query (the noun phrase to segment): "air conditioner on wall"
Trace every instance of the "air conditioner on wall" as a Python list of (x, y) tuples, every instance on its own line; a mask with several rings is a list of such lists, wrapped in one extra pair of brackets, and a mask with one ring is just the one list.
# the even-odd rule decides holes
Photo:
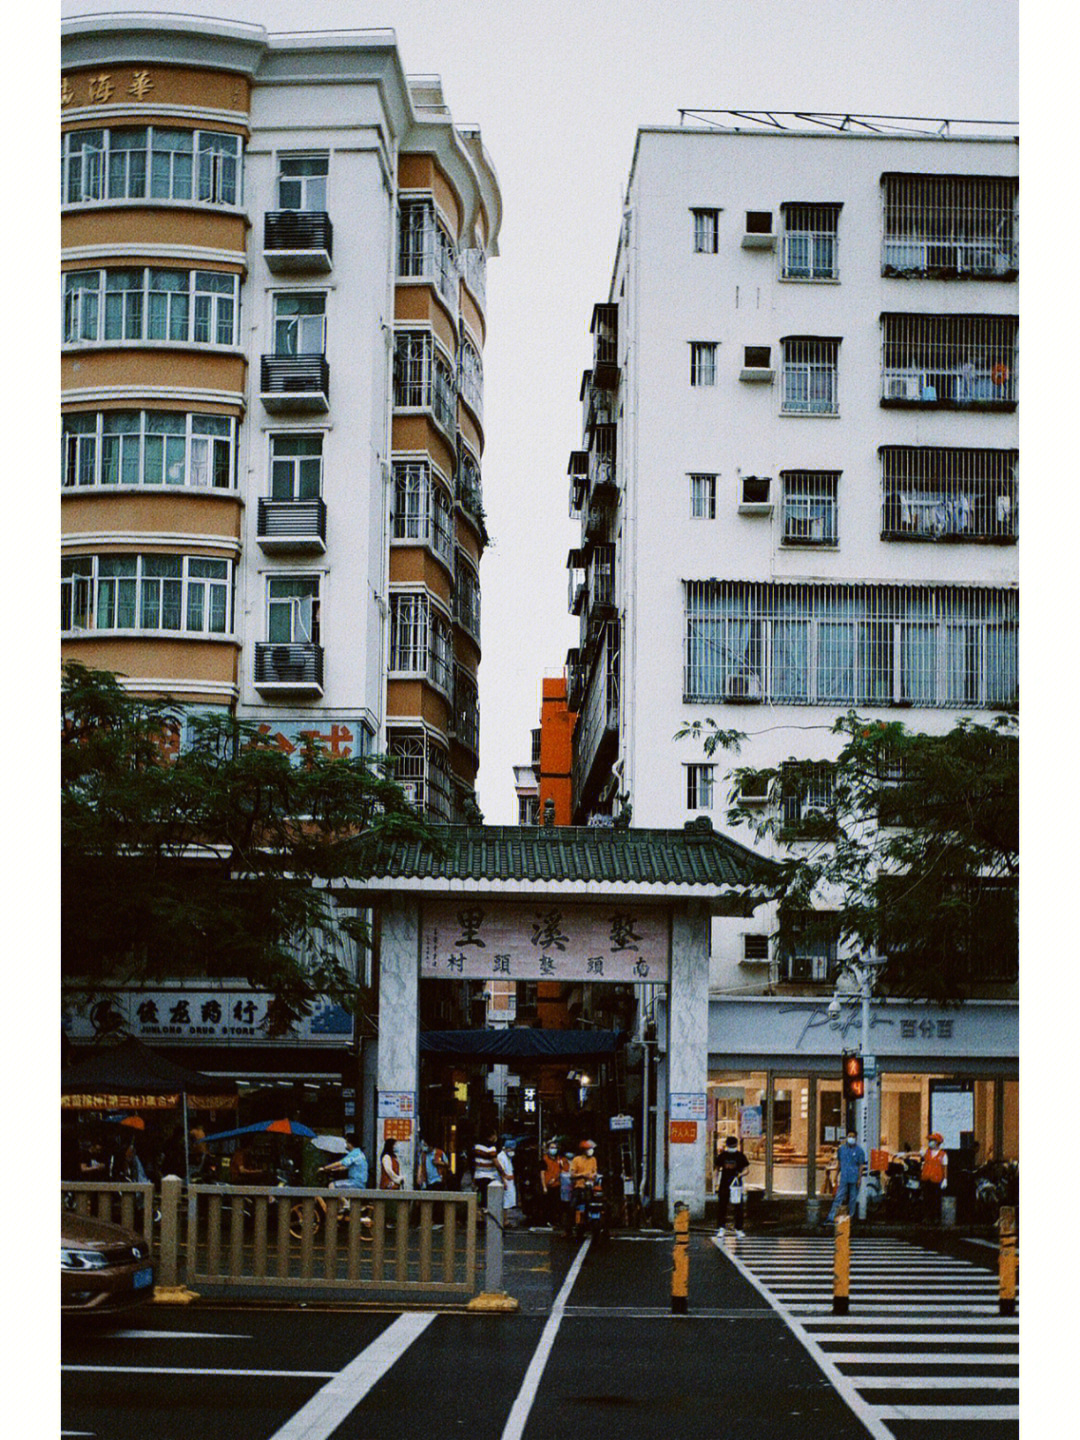
[(896, 400), (906, 400), (917, 401), (921, 398), (922, 388), (920, 377), (914, 376), (906, 376), (887, 379), (886, 398)]
[(755, 701), (761, 698), (761, 685), (759, 677), (753, 672), (728, 676), (725, 682), (725, 699), (735, 701)]

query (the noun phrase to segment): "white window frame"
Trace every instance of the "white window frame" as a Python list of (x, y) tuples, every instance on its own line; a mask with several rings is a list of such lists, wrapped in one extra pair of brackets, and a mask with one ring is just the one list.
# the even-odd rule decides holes
[[(77, 604), (90, 623), (83, 626), (69, 626), (63, 633), (155, 633), (203, 636), (229, 636), (232, 632), (233, 560), (214, 557), (151, 553), (134, 555), (65, 557), (62, 573), (61, 625), (73, 617)], [(179, 618), (177, 626), (161, 624), (166, 598), (166, 586), (170, 586), (168, 607)], [(189, 624), (197, 604), (203, 619), (197, 626)], [(164, 575), (158, 573), (164, 561), (179, 573)], [(118, 624), (121, 608), (132, 623)], [(108, 574), (113, 567), (123, 566), (124, 573)], [(212, 624), (216, 613), (221, 623)], [(112, 623), (99, 623), (111, 617)], [(211, 569), (218, 573), (202, 573)]]
[[(275, 356), (289, 358), (314, 355), (325, 356), (326, 350), (327, 292), (323, 290), (314, 291), (279, 291), (272, 296), (272, 330)], [(322, 301), (322, 310), (299, 311), (294, 314), (282, 313), (281, 307), (292, 301)], [(293, 349), (282, 348), (282, 338), (291, 332), (294, 338)]]
[(782, 207), (784, 225), (781, 248), (781, 279), (809, 282), (834, 281), (839, 280), (839, 216), (841, 207), (837, 204), (817, 204), (789, 203)]
[(690, 472), (688, 476), (689, 488), (689, 514), (691, 519), (700, 520), (716, 520), (717, 484), (718, 477), (716, 473), (700, 472)]
[(456, 245), (429, 192), (402, 194), (399, 199), (396, 273), (399, 279), (433, 282), (456, 316), (458, 301), (458, 284), (463, 268)]
[[(103, 487), (110, 490), (125, 486), (236, 490), (236, 421), (234, 417), (190, 412), (120, 410), (104, 412), (78, 412), (63, 416), (61, 489)], [(177, 459), (163, 460), (160, 479), (148, 478), (150, 466), (149, 454), (158, 436), (162, 437), (162, 451), (180, 449), (180, 474), (169, 479), (169, 471), (176, 468)], [(155, 422), (164, 416), (182, 421), (183, 433), (154, 429)], [(122, 430), (108, 428), (109, 417), (135, 416), (135, 427)], [(106, 478), (108, 450), (114, 446), (119, 453), (115, 480)], [(227, 485), (215, 485), (214, 476), (227, 475)], [(123, 456), (126, 449), (134, 456), (133, 463), (125, 465)], [(127, 469), (136, 477), (130, 481), (119, 478)]]
[(685, 796), (687, 811), (713, 810), (716, 787), (716, 764), (703, 762), (684, 763), (685, 781)]
[[(235, 133), (202, 128), (191, 131), (175, 126), (119, 124), (111, 127), (70, 130), (62, 136), (61, 173), (63, 206), (112, 205), (125, 202), (176, 203), (235, 209), (242, 203), (243, 138)], [(191, 182), (186, 186), (176, 178), (176, 159), (168, 160), (169, 182), (167, 195), (150, 195), (153, 157), (188, 153), (155, 147), (155, 137), (163, 134), (191, 134)], [(77, 143), (87, 135), (100, 136), (100, 144), (90, 148)], [(134, 156), (142, 157), (141, 178), (132, 178)], [(143, 144), (122, 144), (119, 136), (140, 135)]]
[(690, 351), (690, 386), (696, 388), (716, 386), (717, 366), (718, 342), (712, 341), (690, 341), (689, 345)]
[[(67, 272), (62, 277), (63, 291), (64, 347), (92, 344), (113, 348), (136, 344), (196, 346), (207, 349), (236, 349), (239, 312), (239, 276), (229, 272), (192, 271), (165, 267), (114, 267), (107, 269)], [(212, 294), (211, 328), (216, 334), (224, 326), (227, 313), (231, 339), (198, 340), (194, 338), (196, 302)], [(150, 297), (161, 294), (167, 295), (165, 336), (150, 337)], [(134, 333), (106, 336), (108, 301), (109, 296), (120, 296), (121, 331)], [(152, 290), (152, 277), (165, 273), (183, 277), (184, 287), (173, 290)], [(173, 303), (184, 310), (184, 336), (169, 336)], [(202, 290), (199, 285), (208, 277), (230, 283), (230, 292)], [(110, 286), (110, 276), (139, 275), (139, 284), (130, 287)]]
[[(330, 158), (328, 151), (299, 151), (295, 152), (278, 152), (275, 179), (276, 209), (306, 214), (317, 213), (327, 213), (329, 209), (329, 180)], [(283, 174), (283, 167), (289, 163), (321, 161), (326, 165), (323, 173), (289, 175)], [(298, 185), (300, 194), (300, 204), (287, 204), (282, 199), (282, 183)], [(309, 195), (308, 191), (316, 191), (314, 198)], [(322, 182), (320, 196), (319, 191), (318, 181)], [(313, 202), (321, 198), (322, 204)]]
[(395, 410), (430, 410), (440, 425), (450, 434), (456, 434), (457, 410), (454, 372), (449, 358), (431, 330), (404, 328), (394, 331), (393, 400)]
[[(306, 573), (275, 574), (267, 577), (266, 596), (266, 628), (267, 642), (272, 644), (316, 645), (321, 643), (321, 575)], [(282, 616), (287, 618), (288, 639), (273, 633), (275, 619), (280, 625)], [(303, 588), (303, 593), (288, 594), (289, 585)]]
[[(267, 492), (270, 499), (285, 502), (295, 502), (321, 498), (323, 493), (324, 461), (324, 432), (280, 432), (269, 435), (268, 488)], [(317, 454), (289, 454), (284, 448), (278, 454), (278, 445), (285, 447), (298, 441), (318, 441)], [(317, 482), (314, 494), (308, 495), (300, 494), (304, 483), (303, 472), (306, 467), (316, 471)], [(286, 481), (289, 494), (277, 494), (276, 490), (286, 488)], [(278, 477), (284, 482), (279, 486)]]
[(692, 254), (718, 254), (719, 222), (719, 207), (691, 207), (692, 227)]

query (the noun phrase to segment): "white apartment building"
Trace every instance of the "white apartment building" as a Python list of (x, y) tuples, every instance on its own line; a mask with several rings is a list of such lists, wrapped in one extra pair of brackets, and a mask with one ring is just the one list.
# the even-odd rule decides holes
[[(840, 740), (829, 728), (849, 708), (931, 732), (1017, 705), (1018, 519), (1017, 146), (1014, 134), (966, 135), (939, 121), (901, 131), (876, 120), (771, 116), (769, 124), (718, 112), (681, 127), (638, 131), (609, 296), (594, 311), (595, 362), (583, 379), (584, 445), (571, 456), (571, 512), (582, 516), (581, 545), (570, 553), (571, 609), (581, 616), (581, 644), (569, 654), (570, 706), (579, 713), (574, 756), (575, 823), (596, 823), (630, 805), (633, 826), (674, 826), (703, 817), (724, 829), (731, 766), (770, 767), (790, 758), (822, 761), (823, 802)], [(739, 1127), (766, 1192), (816, 1194), (840, 1127), (839, 1053), (858, 1036), (857, 1006), (831, 1025), (826, 1014), (840, 960), (834, 944), (818, 939), (780, 968), (770, 936), (774, 918), (760, 910), (752, 920), (714, 921), (710, 982), (709, 1123), (718, 1139)], [(890, 1149), (926, 1135), (933, 1089), (968, 1087), (981, 1154), (1016, 1154), (1016, 1015), (1013, 976), (950, 1016), (924, 1007), (877, 1006), (873, 1039), (882, 1078), (881, 1140)], [(681, 725), (708, 716), (751, 737), (736, 759), (673, 738)]]

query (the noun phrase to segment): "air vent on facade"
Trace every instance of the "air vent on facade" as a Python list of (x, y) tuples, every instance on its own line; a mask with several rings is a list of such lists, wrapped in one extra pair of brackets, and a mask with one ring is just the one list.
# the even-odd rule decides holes
[(771, 366), (771, 346), (745, 346), (744, 351), (744, 362), (740, 374), (740, 380), (749, 382), (772, 383), (774, 378), (774, 372)]
[(745, 232), (741, 241), (743, 248), (767, 249), (771, 250), (775, 248), (776, 238), (773, 232), (773, 212), (747, 211)]
[(771, 486), (771, 477), (747, 475), (740, 478), (739, 507), (740, 513), (753, 514), (764, 514), (772, 511)]

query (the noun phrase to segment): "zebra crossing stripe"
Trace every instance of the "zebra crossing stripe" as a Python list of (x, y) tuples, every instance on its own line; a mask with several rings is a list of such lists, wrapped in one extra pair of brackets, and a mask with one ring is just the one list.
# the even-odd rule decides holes
[(851, 1275), (860, 1315), (835, 1316), (831, 1306), (832, 1246), (829, 1240), (799, 1243), (758, 1241), (717, 1247), (777, 1311), (871, 1434), (894, 1439), (892, 1426), (904, 1421), (943, 1424), (947, 1433), (963, 1422), (1011, 1422), (1019, 1420), (1019, 1322), (997, 1315), (997, 1279), (986, 1268), (915, 1247), (877, 1246), (871, 1241), (853, 1245)]

